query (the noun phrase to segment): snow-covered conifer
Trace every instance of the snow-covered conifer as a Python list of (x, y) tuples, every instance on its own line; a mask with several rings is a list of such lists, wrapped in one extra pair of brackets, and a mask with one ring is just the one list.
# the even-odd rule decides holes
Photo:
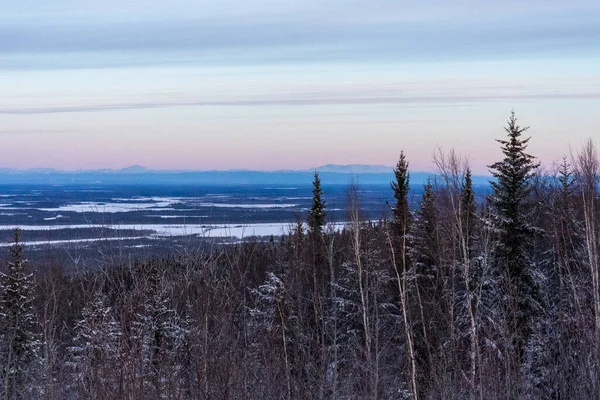
[(72, 371), (73, 380), (71, 384), (76, 393), (85, 398), (108, 398), (106, 396), (117, 396), (117, 386), (114, 367), (120, 363), (121, 348), (120, 347), (121, 333), (119, 325), (115, 318), (111, 307), (107, 306), (107, 299), (103, 293), (98, 292), (93, 297), (83, 308), (81, 318), (75, 325), (75, 333), (72, 346), (68, 348), (69, 357), (68, 364)]
[(508, 313), (509, 328), (515, 337), (513, 343), (518, 361), (523, 357), (524, 345), (531, 331), (530, 323), (533, 315), (539, 307), (536, 285), (532, 271), (531, 247), (535, 229), (531, 224), (533, 203), (531, 197), (533, 179), (539, 164), (535, 161), (535, 157), (526, 152), (529, 139), (521, 137), (529, 128), (518, 126), (514, 111), (512, 112), (506, 128), (507, 138), (499, 141), (504, 158), (490, 166), (494, 179), (491, 183), (492, 193), (490, 200), (493, 209), (492, 222), (497, 232), (497, 246), (495, 250), (495, 266), (505, 276), (504, 292)]
[(23, 246), (20, 242), (20, 232), (17, 227), (14, 231), (14, 243), (9, 249), (10, 256), (6, 274), (0, 272), (0, 366), (2, 382), (0, 382), (0, 387), (5, 399), (17, 399), (34, 398), (36, 394), (32, 391), (36, 385), (36, 379), (35, 374), (38, 369), (40, 343), (39, 336), (36, 331), (36, 320), (33, 310), (33, 296), (32, 292), (33, 276), (28, 270), (27, 261), (23, 256)]
[(314, 240), (321, 237), (326, 220), (327, 215), (326, 208), (326, 203), (322, 197), (324, 192), (321, 186), (321, 181), (318, 172), (315, 171), (314, 176), (312, 193), (313, 195), (312, 204), (307, 218), (307, 222), (309, 233)]

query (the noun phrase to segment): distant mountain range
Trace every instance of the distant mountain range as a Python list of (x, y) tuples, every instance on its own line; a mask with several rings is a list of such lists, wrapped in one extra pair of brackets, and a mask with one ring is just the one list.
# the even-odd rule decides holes
[(50, 168), (17, 169), (5, 168), (0, 168), (0, 174), (46, 174), (65, 173), (69, 174), (92, 173), (131, 173), (135, 174), (140, 173), (173, 173), (204, 172), (267, 172), (271, 173), (288, 172), (310, 172), (317, 171), (322, 172), (363, 174), (364, 173), (388, 173), (394, 169), (391, 166), (379, 165), (351, 164), (347, 165), (329, 164), (309, 169), (289, 170), (278, 170), (268, 171), (244, 169), (214, 170), (155, 170), (139, 165), (134, 165), (119, 169), (76, 170), (67, 171)]
[(388, 173), (392, 172), (394, 167), (382, 165), (372, 165), (356, 164), (342, 165), (328, 164), (315, 168), (320, 172), (345, 173), (357, 174)]
[[(314, 170), (319, 172), (323, 185), (340, 184), (347, 184), (353, 177), (360, 184), (389, 184), (393, 178), (393, 167), (381, 165), (367, 165), (359, 164), (341, 165), (327, 164), (313, 169), (297, 170), (258, 171), (252, 170), (210, 170), (206, 171), (190, 170), (152, 170), (138, 164), (121, 169), (109, 169), (64, 171), (46, 168), (40, 168), (23, 170), (15, 169), (0, 169), (0, 184), (134, 184), (229, 185), (241, 185), (245, 184), (264, 185), (272, 184), (289, 185), (311, 185)], [(424, 184), (434, 173), (415, 171), (411, 173), (411, 184)], [(473, 176), (473, 184), (488, 185), (489, 176)]]

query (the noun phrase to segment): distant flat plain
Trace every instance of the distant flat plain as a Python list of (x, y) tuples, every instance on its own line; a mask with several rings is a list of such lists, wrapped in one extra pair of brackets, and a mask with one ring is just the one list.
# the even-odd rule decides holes
[[(21, 239), (30, 252), (89, 251), (98, 245), (132, 249), (142, 249), (146, 254), (183, 243), (227, 243), (281, 236), (288, 233), (298, 219), (304, 220), (312, 200), (312, 185), (259, 184), (255, 185), (182, 185), (156, 184), (134, 185), (94, 184), (67, 184), (53, 185), (45, 183), (41, 184), (0, 184), (0, 247), (7, 247), (12, 239), (14, 226), (21, 228)], [(377, 220), (389, 217), (393, 194), (389, 184), (358, 185), (364, 220)], [(343, 226), (347, 214), (346, 209), (348, 185), (338, 184), (324, 185), (329, 221), (336, 230)], [(416, 207), (423, 191), (423, 184), (411, 185), (411, 198)], [(487, 190), (487, 186), (479, 186), (479, 192), (482, 196)]]

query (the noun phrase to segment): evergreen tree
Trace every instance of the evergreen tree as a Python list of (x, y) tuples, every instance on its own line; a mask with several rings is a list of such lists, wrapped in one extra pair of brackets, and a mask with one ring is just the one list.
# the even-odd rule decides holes
[(182, 350), (186, 342), (188, 331), (185, 320), (181, 318), (175, 310), (169, 307), (169, 294), (164, 286), (161, 267), (156, 261), (149, 262), (148, 278), (144, 292), (141, 312), (137, 314), (137, 319), (134, 323), (133, 336), (136, 342), (139, 359), (138, 365), (140, 369), (138, 374), (143, 380), (148, 393), (154, 392), (154, 397), (159, 398), (167, 396), (169, 383), (178, 382), (178, 377), (182, 375), (179, 358), (182, 354)]
[(288, 295), (285, 282), (274, 273), (269, 272), (264, 283), (252, 291), (255, 302), (255, 308), (249, 309), (249, 335), (255, 336), (255, 342), (266, 341), (271, 353), (276, 354), (276, 360), (282, 362), (279, 366), (283, 368), (282, 374), (285, 379), (277, 382), (269, 382), (272, 388), (280, 390), (280, 398), (293, 398), (293, 387), (294, 371), (302, 372), (302, 368), (295, 368), (296, 348), (307, 346), (307, 340), (302, 338), (294, 338), (292, 321), (298, 321), (298, 316), (291, 316), (292, 312), (288, 304)]
[(0, 273), (1, 302), (0, 307), (0, 321), (2, 384), (4, 399), (12, 399), (31, 398), (34, 381), (34, 373), (38, 359), (40, 343), (38, 336), (35, 331), (36, 322), (32, 307), (33, 297), (32, 292), (33, 280), (33, 275), (27, 272), (27, 262), (23, 257), (23, 246), (20, 242), (20, 232), (18, 228), (14, 230), (14, 244), (9, 248), (10, 257), (7, 274)]
[(433, 278), (437, 268), (440, 254), (439, 231), (439, 217), (436, 202), (436, 195), (429, 179), (424, 187), (424, 191), (419, 209), (416, 212), (416, 217), (414, 229), (414, 242), (415, 260), (417, 268), (417, 273), (429, 279)]
[(418, 319), (414, 327), (414, 343), (417, 366), (419, 371), (418, 378), (419, 388), (422, 395), (426, 392), (432, 369), (432, 349), (438, 346), (437, 341), (441, 336), (442, 329), (438, 332), (434, 331), (435, 326), (430, 323), (431, 319), (443, 321), (443, 308), (440, 301), (443, 297), (443, 282), (440, 269), (440, 247), (439, 216), (434, 189), (430, 179), (426, 183), (419, 208), (416, 212), (413, 229), (412, 247), (411, 251), (415, 277), (414, 282), (415, 286), (413, 290), (416, 294)]
[(68, 366), (72, 369), (72, 387), (82, 398), (97, 398), (118, 397), (117, 390), (118, 385), (116, 378), (119, 374), (115, 372), (114, 367), (122, 362), (120, 358), (120, 346), (121, 334), (119, 325), (114, 316), (112, 308), (108, 306), (106, 296), (98, 291), (93, 297), (83, 308), (81, 318), (75, 325), (75, 335), (73, 339), (73, 346), (68, 348), (69, 356)]
[[(581, 235), (579, 231), (577, 217), (575, 213), (574, 203), (575, 187), (576, 184), (571, 167), (565, 157), (558, 171), (558, 179), (556, 200), (552, 215), (554, 223), (554, 251), (558, 270), (555, 272), (562, 288), (566, 280), (576, 280), (580, 272), (576, 260), (577, 249), (582, 248), (581, 241)], [(575, 298), (578, 293), (573, 293)]]
[(467, 168), (465, 175), (464, 184), (462, 188), (460, 201), (461, 203), (460, 209), (462, 214), (461, 217), (462, 229), (467, 241), (467, 247), (470, 257), (472, 256), (473, 238), (475, 234), (475, 226), (477, 218), (477, 204), (472, 182), (472, 176), (470, 168)]
[(139, 347), (139, 351), (140, 361), (139, 365), (141, 369), (140, 375), (143, 376), (148, 390), (154, 390), (155, 396), (159, 397), (162, 392), (162, 388), (161, 377), (162, 369), (166, 367), (165, 356), (165, 344), (167, 333), (167, 325), (168, 317), (172, 312), (168, 309), (166, 297), (162, 295), (161, 280), (161, 276), (156, 262), (150, 262), (149, 266), (147, 286), (144, 292), (142, 307), (142, 312), (137, 314), (137, 320), (134, 324), (134, 336)]
[(325, 223), (327, 214), (326, 211), (326, 203), (322, 198), (324, 192), (321, 187), (321, 181), (318, 172), (315, 171), (314, 176), (312, 193), (313, 193), (312, 205), (309, 211), (307, 222), (310, 236), (315, 240), (321, 237)]
[(397, 164), (394, 170), (395, 180), (390, 184), (394, 193), (395, 203), (392, 208), (393, 218), (391, 225), (391, 234), (389, 238), (392, 256), (392, 262), (395, 272), (401, 309), (409, 363), (410, 367), (410, 389), (414, 398), (419, 398), (420, 389), (417, 383), (417, 362), (415, 351), (410, 313), (410, 308), (408, 292), (409, 288), (409, 274), (410, 260), (408, 256), (409, 240), (408, 234), (412, 218), (409, 209), (408, 197), (410, 177), (408, 170), (409, 165), (402, 150)]
[(495, 254), (497, 268), (504, 274), (506, 281), (504, 289), (508, 307), (509, 326), (514, 337), (514, 344), (518, 360), (522, 360), (524, 344), (530, 333), (530, 323), (538, 303), (532, 271), (530, 254), (534, 231), (531, 225), (532, 200), (531, 199), (532, 183), (538, 164), (533, 156), (525, 152), (530, 138), (523, 139), (522, 135), (529, 127), (519, 127), (513, 110), (508, 121), (506, 140), (496, 140), (502, 145), (503, 159), (490, 166), (495, 181), (491, 181), (492, 191), (490, 201), (493, 208), (493, 224), (498, 234), (498, 241)]
[(394, 193), (395, 204), (392, 208), (393, 214), (393, 219), (392, 224), (396, 238), (401, 238), (407, 233), (410, 223), (411, 217), (409, 209), (408, 196), (409, 190), (410, 174), (408, 170), (409, 164), (405, 157), (403, 150), (400, 155), (399, 160), (394, 170), (395, 177), (395, 181), (391, 183), (391, 187)]
[(293, 245), (293, 253), (295, 258), (299, 258), (304, 240), (304, 225), (300, 215), (296, 215), (296, 224), (293, 230), (290, 230), (290, 241)]
[[(325, 373), (324, 369), (326, 368), (325, 361), (324, 352), (320, 351), (325, 345), (324, 325), (325, 299), (326, 287), (328, 280), (324, 254), (325, 248), (325, 243), (323, 239), (323, 228), (327, 217), (326, 208), (326, 204), (322, 197), (324, 193), (322, 189), (319, 174), (315, 170), (312, 190), (313, 196), (312, 205), (307, 219), (309, 243), (311, 249), (312, 261), (310, 265), (312, 274), (311, 291), (310, 297), (313, 311), (310, 323), (312, 330), (312, 340), (309, 347), (313, 357), (314, 369), (316, 372), (313, 376), (319, 376)], [(320, 386), (317, 390), (322, 391), (324, 386)]]

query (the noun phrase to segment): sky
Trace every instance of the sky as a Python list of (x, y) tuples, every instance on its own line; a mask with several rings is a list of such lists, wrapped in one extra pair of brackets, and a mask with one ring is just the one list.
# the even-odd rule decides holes
[(530, 126), (530, 152), (547, 165), (581, 146), (587, 138), (600, 138), (600, 1), (465, 1), (341, 0), (169, 0), (23, 0), (0, 2), (0, 167), (77, 169), (120, 168), (135, 164), (157, 169), (285, 169), (310, 168), (325, 164), (373, 164), (394, 165), (402, 149), (414, 170), (431, 170), (433, 151), (454, 149), (469, 159), (475, 173), (485, 173), (489, 165), (501, 156), (497, 142), (513, 108), (522, 126)]

